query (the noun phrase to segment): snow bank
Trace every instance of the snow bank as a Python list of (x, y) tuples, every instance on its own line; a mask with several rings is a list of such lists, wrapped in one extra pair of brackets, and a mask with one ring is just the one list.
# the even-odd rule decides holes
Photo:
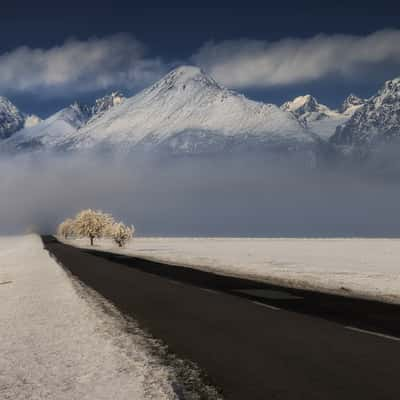
[[(366, 239), (362, 238), (346, 239), (337, 238), (333, 239), (269, 238), (260, 239), (232, 238), (136, 238), (122, 251), (106, 239), (97, 243), (98, 248), (185, 266), (190, 266), (204, 270), (276, 283), (292, 287), (312, 289), (345, 295), (383, 300), (387, 302), (400, 303), (400, 239)], [(87, 246), (87, 241), (75, 240), (68, 243), (80, 246)]]
[(0, 398), (17, 400), (24, 399), (56, 400), (85, 399), (107, 400), (138, 399), (166, 399), (177, 398), (173, 389), (168, 369), (146, 352), (145, 339), (128, 334), (122, 329), (117, 318), (105, 312), (102, 305), (83, 288), (67, 276), (63, 269), (51, 259), (43, 247), (40, 238), (34, 235), (0, 238)]

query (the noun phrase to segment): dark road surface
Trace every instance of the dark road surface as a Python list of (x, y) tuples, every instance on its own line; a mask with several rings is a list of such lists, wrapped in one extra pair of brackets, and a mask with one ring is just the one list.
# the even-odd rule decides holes
[(82, 281), (116, 305), (122, 312), (131, 316), (155, 337), (163, 340), (176, 355), (196, 362), (208, 375), (226, 399), (324, 399), (396, 400), (400, 398), (400, 307), (381, 303), (284, 288), (248, 280), (226, 277), (182, 267), (176, 267), (114, 254), (79, 249), (59, 243), (51, 237), (43, 237), (45, 246), (63, 266)]

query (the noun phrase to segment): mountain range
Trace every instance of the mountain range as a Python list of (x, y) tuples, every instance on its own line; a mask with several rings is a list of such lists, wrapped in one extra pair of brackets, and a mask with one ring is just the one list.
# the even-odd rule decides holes
[(312, 95), (300, 96), (279, 106), (253, 101), (238, 93), (223, 87), (196, 66), (182, 66), (173, 70), (157, 82), (129, 99), (117, 91), (100, 99), (91, 105), (73, 104), (44, 120), (22, 113), (7, 99), (0, 97), (0, 146), (3, 151), (10, 152), (46, 150), (65, 151), (76, 151), (96, 149), (110, 149), (120, 151), (153, 151), (176, 154), (204, 154), (240, 151), (318, 152), (321, 146), (348, 152), (349, 148), (371, 147), (382, 142), (386, 143), (400, 135), (400, 78), (386, 82), (380, 91), (369, 99), (363, 99), (351, 94), (336, 111), (318, 102)]

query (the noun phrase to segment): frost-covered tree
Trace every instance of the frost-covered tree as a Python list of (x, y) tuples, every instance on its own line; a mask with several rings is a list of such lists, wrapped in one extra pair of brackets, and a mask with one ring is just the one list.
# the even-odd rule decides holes
[(92, 246), (95, 238), (99, 238), (105, 236), (110, 231), (114, 221), (111, 215), (98, 210), (87, 209), (83, 210), (76, 215), (74, 225), (74, 230), (77, 235), (89, 238)]
[(125, 225), (121, 222), (117, 223), (114, 223), (111, 229), (111, 236), (115, 242), (116, 243), (117, 243), (119, 247), (123, 247), (128, 241), (132, 239), (134, 232), (134, 226), (130, 227)]
[(64, 221), (58, 226), (58, 235), (63, 237), (66, 239), (70, 236), (74, 234), (74, 226), (75, 222), (73, 219), (69, 218)]

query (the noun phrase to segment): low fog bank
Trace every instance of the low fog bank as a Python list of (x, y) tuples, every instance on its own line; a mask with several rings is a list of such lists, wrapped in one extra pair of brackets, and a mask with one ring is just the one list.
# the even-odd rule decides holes
[(135, 224), (137, 235), (197, 236), (400, 236), (400, 186), (396, 177), (374, 174), (367, 168), (363, 171), (351, 172), (347, 169), (337, 170), (317, 169), (264, 159), (260, 156), (246, 157), (231, 156), (223, 159), (179, 158), (165, 161), (127, 157), (120, 159), (104, 156), (54, 156), (41, 154), (34, 156), (21, 156), (0, 160), (0, 234), (11, 234), (34, 230), (44, 233), (53, 233), (58, 222), (84, 208), (98, 208), (111, 213), (118, 219)]

